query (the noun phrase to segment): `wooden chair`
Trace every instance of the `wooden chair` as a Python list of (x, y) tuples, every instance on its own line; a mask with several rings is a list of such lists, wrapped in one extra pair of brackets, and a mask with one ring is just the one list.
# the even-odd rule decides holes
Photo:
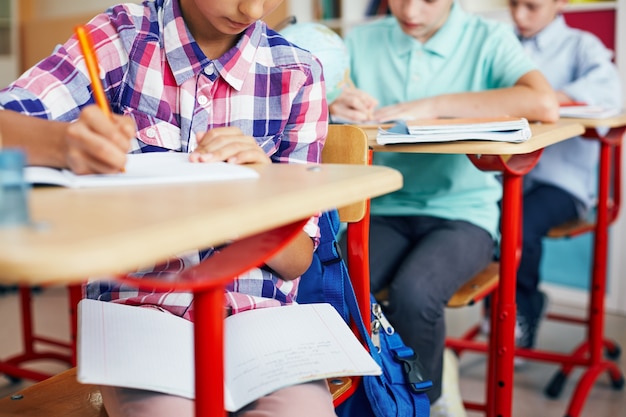
[[(77, 383), (75, 367), (65, 371), (0, 400), (0, 417), (18, 416), (77, 417), (107, 417), (98, 386)], [(369, 271), (362, 261), (366, 253), (369, 229), (369, 201), (364, 201), (339, 209), (340, 219), (347, 223), (349, 244), (348, 262), (351, 276), (358, 277), (354, 284), (363, 317), (369, 317)], [(368, 164), (370, 160), (366, 134), (358, 127), (346, 125), (331, 125), (322, 156), (323, 163)], [(337, 405), (357, 387), (352, 378), (332, 378), (328, 380)]]
[[(447, 307), (452, 308), (458, 308), (473, 305), (492, 293), (497, 287), (499, 279), (499, 263), (494, 261), (489, 264), (486, 268), (481, 271), (457, 290), (447, 303)], [(384, 303), (388, 303), (388, 290), (386, 288), (374, 295), (378, 301)]]
[(16, 416), (25, 417), (106, 417), (107, 414), (102, 403), (102, 399), (99, 388), (95, 385), (81, 384), (76, 379), (76, 368), (70, 369), (22, 390), (12, 395), (0, 400), (0, 417), (12, 417)]
[[(347, 232), (348, 252), (345, 259), (359, 305), (362, 317), (369, 318), (369, 277), (368, 254), (367, 250), (369, 242), (369, 200), (357, 203), (338, 209), (340, 220), (347, 224)], [(365, 165), (371, 163), (371, 156), (368, 146), (366, 133), (360, 128), (350, 125), (330, 125), (328, 136), (322, 155), (322, 163), (337, 163)], [(336, 406), (340, 404), (356, 389), (358, 379), (346, 377), (344, 378), (330, 378), (328, 381)]]

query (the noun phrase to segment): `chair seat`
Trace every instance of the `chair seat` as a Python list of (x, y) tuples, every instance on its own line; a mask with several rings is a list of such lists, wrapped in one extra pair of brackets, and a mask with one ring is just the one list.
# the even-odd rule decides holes
[(108, 417), (104, 408), (100, 391), (98, 386), (79, 383), (76, 378), (76, 368), (72, 368), (66, 371), (30, 386), (12, 395), (0, 400), (0, 417), (43, 417)]
[(499, 262), (492, 262), (487, 267), (477, 274), (469, 281), (459, 288), (453, 296), (449, 299), (447, 306), (451, 308), (457, 308), (471, 305), (478, 301), (479, 301), (492, 292), (497, 287), (499, 280)]
[[(482, 299), (493, 291), (497, 287), (499, 280), (499, 262), (492, 262), (483, 270), (476, 275), (462, 286), (457, 291), (450, 299), (447, 304), (448, 307), (455, 308), (471, 305)], [(385, 305), (388, 300), (388, 288), (382, 290), (374, 295), (381, 304)]]
[(589, 221), (585, 219), (577, 219), (577, 220), (565, 223), (561, 225), (555, 227), (549, 230), (547, 237), (552, 238), (564, 238), (576, 236), (590, 231), (595, 228), (595, 223)]
[(333, 378), (328, 378), (327, 380), (329, 388), (333, 398), (333, 400), (337, 400), (339, 398), (351, 388), (352, 384), (352, 377), (335, 377)]

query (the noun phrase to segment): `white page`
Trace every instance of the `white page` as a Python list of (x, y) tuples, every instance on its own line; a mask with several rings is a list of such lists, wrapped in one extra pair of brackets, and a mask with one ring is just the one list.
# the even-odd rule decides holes
[[(306, 304), (254, 310), (230, 316), (225, 322), (225, 408), (233, 412), (260, 397), (276, 390), (296, 383), (336, 376), (380, 374), (380, 369), (336, 311), (328, 304)], [(194, 398), (193, 324), (186, 320), (158, 310), (84, 299), (79, 303), (79, 326), (77, 379), (83, 383), (119, 386), (146, 389)]]
[(201, 163), (188, 162), (189, 154), (177, 152), (150, 152), (152, 153), (132, 154), (127, 155), (127, 164), (123, 173), (90, 175), (76, 175), (70, 171), (44, 167), (26, 167), (25, 176), (27, 182), (33, 184), (49, 184), (75, 188), (157, 184), (218, 181), (253, 178), (258, 178), (258, 173), (251, 168), (240, 165), (221, 162)]
[[(246, 405), (257, 398), (281, 388), (299, 383), (336, 376), (365, 375), (379, 375), (381, 371), (379, 367), (363, 347), (335, 309), (329, 304), (304, 304), (298, 305), (254, 310), (231, 316), (226, 321), (226, 386), (232, 388), (230, 393), (234, 404)], [(255, 343), (242, 343), (237, 336), (242, 334)], [(254, 318), (254, 325), (250, 325), (249, 318)]]
[(108, 302), (84, 299), (79, 302), (78, 316), (79, 322), (77, 364), (77, 378), (79, 382), (135, 388), (139, 388), (178, 395), (188, 398), (194, 398), (193, 324), (174, 315), (151, 308), (141, 308)]

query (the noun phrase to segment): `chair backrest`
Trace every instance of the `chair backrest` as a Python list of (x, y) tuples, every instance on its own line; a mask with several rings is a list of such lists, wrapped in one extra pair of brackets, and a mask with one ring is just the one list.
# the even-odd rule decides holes
[[(322, 163), (352, 164), (367, 165), (369, 162), (369, 156), (368, 141), (366, 133), (359, 127), (352, 125), (340, 125), (330, 124), (326, 141), (322, 154)], [(338, 209), (341, 221), (350, 223), (359, 221), (365, 216), (366, 210), (366, 200)]]
[[(370, 320), (370, 305), (369, 256), (368, 252), (369, 244), (369, 200), (364, 200), (345, 207), (338, 208), (340, 220), (347, 223), (347, 239), (348, 253), (344, 254), (354, 290), (364, 321)], [(367, 133), (360, 127), (353, 125), (344, 125), (330, 124), (327, 137), (322, 156), (322, 163), (335, 163), (368, 165), (371, 161), (371, 150), (369, 149)]]
[[(368, 257), (365, 256), (368, 245), (369, 219), (369, 200), (365, 200), (338, 209), (340, 221), (347, 223), (348, 246), (349, 248), (345, 258), (355, 291), (361, 312), (363, 317), (369, 317), (369, 278)], [(327, 137), (322, 154), (322, 164), (347, 164), (366, 165), (370, 163), (370, 154), (366, 132), (354, 125), (338, 125), (330, 124)], [(336, 405), (338, 405), (352, 394), (356, 388), (358, 378), (348, 377), (341, 378), (329, 378), (328, 383)]]

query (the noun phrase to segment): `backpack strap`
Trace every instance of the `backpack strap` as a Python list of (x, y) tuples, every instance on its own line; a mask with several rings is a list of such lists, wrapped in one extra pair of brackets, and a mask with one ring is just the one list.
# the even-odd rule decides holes
[[(421, 410), (417, 415), (429, 416), (430, 404), (429, 400), (425, 392), (432, 388), (432, 381), (425, 378), (422, 365), (413, 349), (405, 345), (398, 333), (386, 334), (385, 338), (387, 346), (392, 355), (394, 360), (402, 365), (404, 380), (408, 382), (411, 389), (415, 395), (411, 395), (414, 405), (414, 410)], [(379, 351), (379, 347), (374, 345), (370, 333), (365, 327), (351, 282), (347, 275), (346, 269), (346, 278), (343, 282), (345, 299), (350, 316), (359, 333), (361, 340), (365, 342), (370, 353), (375, 360), (379, 365), (383, 366), (383, 361)], [(370, 299), (372, 304), (377, 303), (372, 294), (370, 294)]]
[(318, 224), (320, 228), (321, 238), (317, 251), (320, 261), (324, 267), (331, 271), (322, 274), (322, 285), (324, 300), (334, 306), (346, 322), (349, 323), (350, 317), (345, 301), (344, 287), (343, 282), (349, 281), (348, 271), (343, 260), (337, 237), (340, 224), (339, 213), (335, 210), (331, 210), (322, 213), (319, 219)]

